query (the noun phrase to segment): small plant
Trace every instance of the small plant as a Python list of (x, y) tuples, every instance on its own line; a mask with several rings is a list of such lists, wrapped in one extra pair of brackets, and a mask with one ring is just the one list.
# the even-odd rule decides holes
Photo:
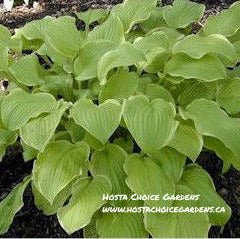
[[(224, 226), (231, 216), (231, 209), (216, 192), (212, 179), (207, 172), (194, 162), (202, 150), (213, 150), (223, 161), (223, 172), (227, 171), (231, 165), (240, 170), (240, 69), (237, 65), (240, 61), (240, 2), (237, 2), (217, 16), (210, 17), (204, 27), (196, 34), (192, 34), (192, 24), (200, 20), (204, 12), (204, 6), (185, 0), (175, 0), (173, 6), (157, 7), (157, 0), (127, 0), (122, 4), (117, 5), (109, 12), (105, 10), (92, 10), (82, 13), (76, 13), (76, 17), (85, 23), (85, 30), (77, 30), (75, 17), (66, 16), (57, 18), (49, 17), (28, 23), (12, 36), (5, 27), (0, 26), (0, 76), (8, 81), (8, 88), (1, 93), (0, 152), (4, 157), (6, 147), (20, 140), (23, 150), (23, 156), (26, 161), (35, 159), (32, 173), (13, 189), (0, 203), (0, 233), (4, 234), (8, 229), (15, 215), (22, 208), (24, 191), (30, 183), (36, 206), (47, 215), (56, 214), (61, 225), (69, 235), (84, 227), (85, 237), (147, 237), (150, 233), (151, 237), (207, 237), (211, 225)], [(123, 207), (206, 207), (225, 208), (221, 213), (208, 211), (196, 213), (103, 213), (102, 206)], [(146, 196), (145, 200), (115, 200), (103, 200), (103, 195), (125, 195), (129, 198), (133, 194)], [(176, 200), (147, 200), (149, 195), (168, 195)], [(178, 195), (199, 195), (199, 199), (187, 201), (176, 199)], [(191, 164), (186, 164), (186, 158), (192, 160)]]

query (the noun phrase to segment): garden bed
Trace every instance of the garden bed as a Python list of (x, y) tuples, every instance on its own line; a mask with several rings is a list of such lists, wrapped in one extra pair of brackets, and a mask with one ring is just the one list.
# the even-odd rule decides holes
[[(212, 227), (209, 233), (209, 237), (215, 238), (219, 237), (232, 238), (240, 237), (240, 172), (231, 167), (225, 174), (221, 174), (222, 165), (222, 161), (216, 157), (214, 153), (202, 153), (197, 161), (201, 166), (209, 172), (213, 179), (218, 193), (222, 196), (232, 209), (232, 216), (230, 220), (224, 228)], [(12, 12), (0, 12), (0, 23), (12, 29), (17, 28), (34, 19), (40, 19), (47, 15), (56, 16), (72, 14), (76, 11), (84, 11), (91, 7), (94, 8), (108, 8), (121, 1), (116, 0), (104, 1), (83, 1), (79, 3), (75, 0), (67, 1), (57, 1), (53, 2), (40, 0), (38, 4), (30, 5), (30, 7), (20, 6), (14, 8)], [(24, 198), (25, 206), (17, 214), (9, 230), (3, 237), (69, 237), (60, 226), (57, 220), (56, 216), (44, 216), (34, 205), (33, 198), (30, 187), (26, 190)], [(4, 198), (11, 190), (18, 183), (27, 175), (31, 173), (32, 167), (32, 162), (24, 163), (21, 153), (21, 148), (17, 146), (9, 148), (6, 155), (0, 165), (0, 199)], [(207, 7), (206, 15), (211, 14), (216, 14), (223, 9), (228, 7), (233, 1), (200, 1), (205, 3)], [(82, 229), (70, 236), (72, 237), (83, 237)], [(168, 0), (166, 3), (170, 3)]]

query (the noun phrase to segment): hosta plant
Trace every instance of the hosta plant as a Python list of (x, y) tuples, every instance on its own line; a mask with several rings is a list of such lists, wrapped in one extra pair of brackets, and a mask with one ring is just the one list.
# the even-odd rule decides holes
[[(7, 146), (16, 143), (21, 144), (25, 161), (34, 160), (33, 172), (14, 188), (0, 203), (0, 233), (4, 234), (10, 226), (15, 214), (22, 208), (24, 190), (31, 185), (36, 206), (47, 215), (56, 214), (60, 224), (69, 235), (82, 228), (86, 237), (185, 237), (207, 237), (211, 225), (224, 226), (231, 216), (231, 209), (217, 193), (212, 180), (208, 173), (197, 164), (196, 160), (202, 151), (214, 151), (223, 161), (223, 173), (232, 166), (240, 170), (240, 70), (238, 66), (240, 59), (240, 2), (237, 2), (217, 16), (210, 17), (204, 26), (194, 35), (192, 29), (204, 14), (204, 6), (185, 0), (175, 0), (173, 5), (162, 7), (157, 5), (157, 0), (127, 0), (110, 10), (90, 10), (86, 12), (76, 13), (76, 18), (68, 16), (56, 18), (50, 17), (30, 22), (11, 35), (6, 27), (0, 26), (0, 77), (9, 83), (7, 89), (1, 92), (0, 154), (3, 158)], [(206, 207), (225, 208), (221, 213), (212, 212), (186, 213), (110, 213), (103, 212), (102, 207)], [(103, 199), (103, 195), (124, 195), (128, 197), (133, 194), (144, 195), (200, 195), (199, 199), (187, 201), (179, 200), (122, 200), (119, 196), (112, 200)], [(84, 23), (84, 27), (77, 27), (79, 20)]]

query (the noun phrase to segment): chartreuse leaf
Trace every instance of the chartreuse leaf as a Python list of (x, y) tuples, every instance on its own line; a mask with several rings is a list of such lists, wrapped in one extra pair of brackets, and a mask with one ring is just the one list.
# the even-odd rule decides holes
[(8, 230), (13, 221), (15, 215), (23, 206), (24, 205), (23, 200), (23, 194), (31, 179), (30, 177), (26, 177), (23, 181), (16, 186), (0, 203), (0, 216), (1, 214), (0, 221), (0, 235), (6, 233)]
[(178, 126), (176, 133), (173, 138), (170, 142), (169, 145), (184, 155), (188, 156), (188, 157), (194, 161), (196, 160), (200, 153), (202, 149), (203, 145), (203, 140), (201, 135), (192, 127), (191, 126), (180, 123)]
[(8, 63), (8, 42), (10, 41), (11, 37), (11, 35), (7, 28), (1, 25), (0, 28), (0, 59), (1, 57), (0, 66), (0, 71), (3, 71), (7, 69)]
[(75, 19), (72, 17), (68, 16), (64, 16), (62, 17), (56, 18), (51, 21), (49, 21), (46, 28), (45, 29), (45, 40), (60, 54), (65, 57), (72, 58), (76, 55), (79, 49), (83, 43), (83, 36), (82, 36), (80, 31), (78, 31), (75, 24)]
[(215, 152), (218, 156), (218, 157), (222, 159), (225, 165), (225, 166), (230, 164), (231, 165), (232, 163), (235, 168), (240, 169), (240, 158), (237, 156), (219, 140), (217, 138), (205, 136), (204, 139), (204, 147)]
[[(38, 60), (38, 57), (34, 54), (30, 54), (32, 55), (23, 56), (25, 57), (21, 58), (16, 62), (9, 67), (9, 70), (14, 77), (15, 77), (18, 82), (28, 86), (33, 86), (40, 85), (44, 83), (44, 76), (46, 75), (46, 71), (43, 69)], [(31, 69), (30, 71), (28, 70)]]
[[(143, 215), (139, 213), (104, 213), (97, 219), (97, 223), (96, 224), (98, 233), (101, 238), (147, 238), (148, 234), (144, 227), (143, 220)], [(127, 207), (140, 207), (142, 206), (142, 202), (138, 201), (128, 201)]]
[(113, 8), (112, 13), (118, 16), (123, 23), (125, 32), (129, 32), (134, 24), (138, 23), (149, 18), (151, 12), (155, 7), (157, 3), (157, 0), (152, 0), (144, 1), (144, 2), (140, 0), (126, 0), (120, 5), (118, 5)]
[(153, 152), (162, 148), (168, 144), (173, 137), (175, 133), (177, 127), (177, 123), (174, 119), (176, 113), (173, 105), (172, 104), (161, 99), (157, 99), (150, 101), (144, 94), (139, 96), (134, 96), (129, 98), (124, 104), (123, 117), (128, 129), (133, 137), (144, 152)]
[(60, 101), (59, 104), (59, 108), (49, 114), (43, 115), (31, 120), (21, 128), (20, 129), (20, 136), (23, 141), (29, 146), (39, 151), (43, 151), (46, 146), (49, 142), (53, 136), (56, 129), (59, 124), (63, 114), (67, 108), (69, 108), (70, 104), (69, 103)]
[(83, 139), (85, 135), (85, 130), (81, 127), (75, 123), (75, 122), (72, 118), (70, 119), (66, 122), (65, 127), (67, 131), (70, 135), (72, 140), (72, 142), (76, 143), (77, 142), (83, 140)]
[[(112, 184), (112, 194), (119, 195), (119, 194), (123, 194), (127, 195), (130, 191), (126, 185), (125, 181), (126, 177), (126, 175), (123, 169), (123, 166), (128, 155), (127, 154), (122, 148), (114, 144), (107, 144), (104, 149), (100, 151), (94, 151), (96, 152), (92, 155), (91, 162), (91, 172), (93, 176), (98, 175), (103, 175), (110, 179), (110, 180)], [(114, 204), (118, 203), (118, 202), (113, 201)], [(123, 202), (119, 201), (119, 204)]]
[(97, 77), (97, 66), (98, 62), (103, 55), (108, 52), (116, 48), (116, 44), (115, 43), (103, 40), (97, 40), (92, 42), (88, 42), (81, 47), (78, 53), (78, 57), (76, 59), (74, 63), (74, 72), (77, 77), (76, 78), (76, 79), (81, 81), (90, 79), (96, 77)]
[(182, 89), (178, 97), (178, 102), (180, 105), (185, 107), (186, 106), (192, 102), (193, 100), (202, 98), (206, 99), (211, 100), (215, 98), (216, 88), (217, 88), (215, 82), (210, 83), (206, 82), (200, 82), (193, 80), (194, 81), (191, 80), (187, 82), (185, 80), (184, 85), (185, 86), (181, 86)]
[(216, 16), (210, 16), (207, 21), (203, 28), (203, 33), (206, 35), (216, 34), (220, 34), (226, 37), (229, 37), (234, 35), (240, 28), (240, 24), (239, 20), (240, 16), (240, 3), (238, 2), (234, 4), (228, 9), (223, 11), (218, 15)]
[(238, 78), (237, 78), (230, 81), (229, 80), (224, 83), (219, 89), (217, 92), (216, 96), (216, 100), (219, 105), (223, 108), (230, 114), (236, 114), (240, 112), (240, 79)]
[(202, 58), (205, 54), (211, 53), (222, 56), (227, 59), (234, 64), (236, 64), (237, 58), (235, 50), (233, 46), (229, 41), (228, 39), (221, 35), (217, 34), (213, 34), (213, 35), (206, 36), (192, 35), (186, 36), (183, 40), (179, 41), (173, 46), (172, 51), (174, 54), (179, 53), (184, 53), (193, 58), (198, 59)]
[(204, 13), (205, 9), (204, 5), (202, 4), (195, 3), (187, 0), (174, 0), (172, 7), (171, 5), (167, 6), (163, 9), (163, 17), (166, 22), (171, 28), (176, 28), (174, 29), (180, 28), (184, 28), (188, 26), (190, 24), (194, 22), (198, 22), (200, 20)]
[(119, 71), (110, 76), (108, 80), (105, 85), (102, 86), (99, 96), (100, 101), (102, 102), (108, 99), (115, 99), (121, 101), (124, 99), (126, 99), (132, 95), (136, 93), (139, 83), (139, 76), (134, 72), (129, 72), (126, 70), (119, 70)]
[(53, 204), (54, 200), (59, 193), (69, 184), (77, 177), (81, 175), (83, 171), (83, 167), (89, 156), (90, 150), (87, 144), (83, 142), (72, 144), (67, 141), (62, 140), (50, 143), (43, 152), (39, 154), (37, 159), (35, 162), (33, 170), (33, 181), (36, 188), (49, 202), (51, 204)]
[[(133, 192), (142, 195), (164, 195), (168, 193), (173, 195), (175, 191), (175, 186), (174, 181), (165, 174), (164, 170), (155, 163), (151, 158), (147, 157), (142, 157), (139, 155), (135, 154), (128, 157), (124, 166), (124, 169), (127, 175), (126, 183)], [(166, 205), (170, 206), (172, 202), (170, 201), (164, 202), (161, 200), (146, 200), (145, 203), (149, 206), (155, 206), (160, 207), (158, 206)]]
[[(155, 238), (208, 238), (208, 232), (210, 225), (208, 217), (206, 213), (146, 213), (144, 216), (144, 222), (146, 230)], [(194, 193), (190, 188), (183, 184), (177, 184), (176, 187), (176, 195), (193, 195)], [(174, 201), (173, 206), (178, 208), (185, 207), (198, 207), (198, 201)]]
[(162, 168), (165, 174), (175, 182), (176, 182), (181, 178), (186, 160), (186, 156), (185, 156), (174, 149), (169, 147), (165, 147), (152, 155), (152, 159), (158, 166)]
[(5, 154), (5, 153), (7, 146), (13, 144), (17, 139), (18, 134), (16, 132), (12, 131), (4, 130), (5, 129), (0, 129), (0, 162), (1, 162), (3, 157)]
[(76, 13), (76, 15), (80, 20), (84, 21), (87, 26), (88, 26), (92, 23), (97, 21), (98, 22), (103, 20), (108, 16), (109, 12), (109, 10), (105, 9), (89, 9), (88, 11)]
[(57, 214), (59, 222), (64, 229), (69, 235), (76, 231), (84, 227), (89, 224), (93, 215), (100, 207), (106, 203), (102, 198), (103, 194), (110, 194), (112, 189), (109, 179), (101, 175), (96, 175), (93, 179), (89, 178), (85, 178), (78, 180), (75, 184), (72, 192), (72, 196), (68, 204), (59, 210)]
[(134, 145), (132, 137), (129, 135), (126, 139), (122, 137), (117, 138), (112, 142), (117, 145), (118, 145), (122, 148), (128, 153), (131, 154), (133, 151)]
[(35, 149), (29, 146), (25, 143), (24, 142), (23, 140), (20, 140), (21, 145), (23, 149), (23, 153), (22, 153), (24, 161), (26, 162), (31, 160), (37, 158), (38, 152), (39, 154), (38, 150)]
[(170, 102), (174, 105), (175, 104), (174, 99), (170, 92), (162, 86), (157, 84), (149, 83), (151, 84), (147, 84), (146, 87), (145, 95), (151, 100), (155, 99), (160, 98), (168, 102)]
[(216, 56), (208, 55), (203, 56), (201, 59), (193, 59), (186, 55), (182, 54), (177, 54), (170, 60), (166, 63), (165, 68), (165, 73), (175, 77), (182, 77), (188, 79), (192, 79), (192, 78), (201, 80), (207, 82), (209, 82), (214, 81), (219, 79), (223, 79), (227, 77), (225, 68), (223, 64)]
[(100, 40), (104, 40), (111, 41), (115, 43), (122, 43), (124, 40), (124, 30), (123, 25), (121, 21), (118, 17), (114, 15), (110, 15), (106, 21), (102, 24), (101, 25), (94, 28), (88, 35), (88, 40), (91, 41)]
[(240, 156), (240, 150), (239, 146), (240, 136), (240, 119), (236, 118), (232, 118), (228, 116), (226, 112), (221, 109), (219, 105), (215, 102), (203, 99), (199, 99), (194, 101), (186, 107), (185, 113), (187, 118), (193, 119), (196, 128), (199, 133), (205, 136), (209, 136), (214, 137), (218, 139), (238, 157)]
[(212, 179), (207, 172), (198, 166), (194, 165), (189, 165), (185, 170), (181, 179), (179, 183), (185, 185), (191, 189), (195, 194), (199, 194), (200, 196), (199, 202), (199, 206), (208, 207), (223, 207), (225, 208), (225, 212), (218, 213), (216, 212), (208, 213), (209, 219), (211, 224), (216, 225), (220, 225), (222, 226), (227, 223), (227, 222), (230, 218), (231, 214), (231, 209), (225, 202), (217, 193), (214, 186)]
[(151, 34), (141, 38), (137, 38), (135, 42), (134, 41), (134, 46), (138, 48), (144, 52), (146, 54), (155, 48), (159, 48), (160, 47), (164, 49), (168, 49), (169, 47), (169, 41), (168, 37), (166, 33), (162, 31), (156, 31)]
[(131, 44), (129, 43), (125, 43), (120, 45), (119, 45), (117, 49), (115, 50), (110, 51), (103, 55), (98, 63), (97, 72), (98, 70), (98, 77), (101, 85), (103, 85), (106, 83), (107, 79), (108, 72), (112, 69), (116, 67), (120, 67), (127, 66), (135, 65), (137, 63), (145, 61), (145, 57), (143, 53), (138, 49)]
[(38, 116), (43, 113), (50, 113), (54, 111), (57, 107), (57, 102), (53, 96), (49, 94), (45, 93), (30, 94), (18, 88), (14, 90), (7, 96), (3, 100), (1, 106), (1, 112), (2, 122), (5, 127), (10, 130), (14, 130), (19, 129), (25, 125), (30, 119)]
[(80, 99), (80, 100), (76, 102), (70, 112), (71, 116), (72, 116), (76, 123), (88, 131), (92, 135), (98, 139), (102, 144), (105, 144), (109, 138), (120, 124), (122, 112), (122, 107), (117, 101), (113, 100), (108, 100), (98, 106), (94, 104), (91, 100), (84, 99)]

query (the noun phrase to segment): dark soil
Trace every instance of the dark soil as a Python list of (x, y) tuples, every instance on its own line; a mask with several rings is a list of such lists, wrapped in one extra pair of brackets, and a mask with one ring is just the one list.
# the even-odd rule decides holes
[[(240, 238), (240, 173), (232, 168), (225, 174), (221, 174), (222, 165), (222, 161), (216, 157), (213, 153), (202, 153), (197, 162), (207, 170), (212, 177), (216, 187), (217, 191), (231, 207), (233, 212), (230, 220), (224, 228), (216, 227), (212, 227), (209, 233), (209, 237), (214, 238)], [(34, 19), (40, 19), (47, 15), (56, 16), (73, 14), (76, 11), (84, 11), (90, 8), (99, 8), (101, 7), (108, 8), (122, 1), (122, 0), (59, 0), (39, 0), (38, 4), (28, 6), (17, 6), (10, 12), (4, 12), (0, 10), (0, 23), (12, 29), (17, 28)], [(16, 216), (9, 230), (3, 237), (32, 237), (61, 238), (69, 237), (60, 226), (57, 220), (56, 216), (44, 216), (34, 205), (30, 187), (25, 191), (24, 199), (25, 205), (22, 209)], [(9, 148), (5, 157), (0, 165), (0, 200), (4, 198), (11, 190), (19, 182), (27, 175), (31, 173), (32, 167), (32, 162), (24, 163), (22, 156), (20, 147)], [(228, 7), (235, 0), (196, 0), (196, 2), (200, 2), (205, 4), (207, 10), (206, 15), (212, 14), (216, 14), (223, 9)], [(72, 237), (83, 237), (81, 230), (70, 236)], [(163, 4), (171, 4), (173, 0), (163, 0)]]

